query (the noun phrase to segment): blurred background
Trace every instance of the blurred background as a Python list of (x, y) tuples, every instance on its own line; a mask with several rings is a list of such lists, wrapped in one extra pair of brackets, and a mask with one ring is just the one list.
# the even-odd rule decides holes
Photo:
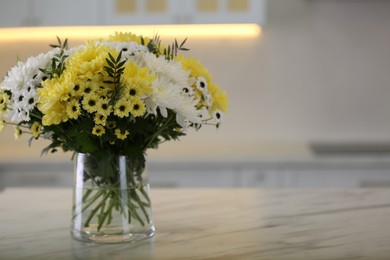
[[(228, 92), (231, 105), (220, 128), (204, 127), (198, 132), (190, 132), (178, 142), (165, 143), (157, 150), (148, 152), (148, 168), (152, 185), (156, 187), (251, 187), (284, 188), (302, 187), (321, 188), (390, 187), (390, 11), (390, 2), (381, 0), (152, 0), (85, 0), (81, 1), (33, 0), (0, 0), (0, 79), (18, 60), (50, 50), (49, 44), (56, 42), (56, 36), (68, 39), (71, 47), (84, 43), (91, 31), (98, 36), (103, 27), (82, 27), (81, 35), (72, 34), (81, 27), (57, 27), (45, 34), (41, 34), (46, 26), (96, 26), (110, 25), (111, 34), (121, 29), (115, 25), (128, 25), (127, 31), (140, 25), (151, 25), (152, 31), (161, 33), (162, 42), (169, 43), (175, 38), (182, 41), (186, 36), (174, 29), (180, 24), (224, 24), (257, 25), (253, 33), (243, 34), (238, 31), (230, 30), (218, 36), (216, 32), (195, 34), (196, 27), (185, 27), (189, 37), (186, 46), (192, 50), (188, 54), (202, 61), (212, 74), (215, 82)], [(71, 154), (58, 153), (41, 157), (40, 152), (47, 142), (37, 141), (28, 147), (27, 136), (15, 142), (12, 128), (8, 127), (0, 136), (0, 187), (29, 186), (72, 186), (72, 170)], [(172, 25), (165, 31), (158, 25)], [(18, 31), (18, 27), (24, 27), (25, 31)], [(170, 32), (166, 38), (163, 32)]]

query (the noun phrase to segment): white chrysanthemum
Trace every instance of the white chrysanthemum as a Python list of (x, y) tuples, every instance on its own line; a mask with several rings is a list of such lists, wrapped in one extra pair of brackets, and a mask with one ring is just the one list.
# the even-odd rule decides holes
[(24, 121), (29, 121), (30, 119), (29, 113), (25, 110), (20, 108), (15, 107), (15, 108), (10, 110), (7, 117), (13, 123), (18, 124)]
[(152, 84), (153, 92), (145, 101), (146, 106), (148, 113), (152, 114), (156, 114), (157, 107), (163, 117), (167, 117), (168, 113), (167, 109), (170, 109), (176, 112), (177, 116), (176, 117), (177, 123), (186, 128), (190, 122), (195, 123), (201, 123), (198, 110), (196, 108), (196, 104), (199, 102), (192, 97), (181, 93), (182, 89), (180, 86), (174, 84), (167, 79), (163, 77), (156, 79)]
[(10, 69), (9, 73), (5, 78), (3, 82), (3, 88), (11, 91), (11, 92), (15, 91), (19, 91), (27, 87), (30, 82), (36, 83), (42, 81), (42, 72), (38, 69), (45, 68), (50, 65), (52, 59), (55, 54), (59, 53), (60, 49), (55, 49), (47, 53), (40, 54), (37, 56), (29, 57), (26, 62), (21, 62), (19, 61), (17, 65)]
[(205, 78), (203, 77), (197, 77), (196, 80), (195, 85), (198, 90), (202, 91), (202, 93), (207, 94), (208, 92), (208, 84)]
[(204, 94), (202, 95), (204, 102), (205, 100), (206, 106), (208, 109), (211, 105), (212, 97), (210, 93), (206, 93), (208, 94)]
[(194, 95), (194, 91), (192, 87), (188, 86), (184, 86), (186, 87), (183, 87), (182, 92), (183, 95), (192, 96)]
[(60, 49), (58, 48), (40, 55), (28, 58), (26, 62), (20, 62), (10, 70), (1, 85), (2, 88), (11, 91), (13, 101), (9, 106), (9, 114), (8, 116), (12, 122), (17, 123), (30, 120), (29, 112), (35, 107), (37, 101), (36, 92), (36, 88), (40, 83), (45, 75), (39, 70), (50, 66), (53, 56), (59, 53)]
[(29, 91), (24, 91), (24, 98), (22, 102), (23, 109), (28, 112), (29, 112), (34, 109), (34, 108), (38, 101), (37, 93), (35, 88), (31, 88), (31, 90)]
[(168, 113), (167, 114), (167, 109), (173, 109), (177, 106), (178, 102), (181, 97), (180, 93), (181, 89), (176, 85), (169, 81), (163, 77), (156, 79), (152, 84), (153, 92), (145, 101), (147, 112), (151, 114), (157, 114), (156, 109), (158, 107), (162, 116), (167, 117)]
[(216, 110), (215, 112), (214, 110), (213, 117), (214, 121), (217, 123), (221, 122), (222, 118), (223, 118), (223, 114), (222, 111), (218, 110)]
[(135, 42), (95, 42), (95, 45), (98, 46), (107, 46), (115, 49), (119, 52), (122, 51), (123, 58), (129, 58), (133, 53), (140, 52), (147, 52), (148, 50), (148, 48), (146, 46), (138, 44)]
[(187, 128), (190, 123), (201, 124), (201, 116), (199, 112), (196, 107), (196, 105), (198, 101), (188, 96), (183, 96), (178, 105), (175, 109), (176, 115), (176, 120), (178, 124), (184, 128)]
[(146, 52), (135, 53), (135, 62), (141, 67), (147, 67), (153, 74), (157, 74), (159, 77), (163, 77), (176, 85), (187, 86), (189, 82), (189, 72), (183, 69), (181, 63), (171, 60), (166, 60), (163, 56), (157, 57), (152, 53)]

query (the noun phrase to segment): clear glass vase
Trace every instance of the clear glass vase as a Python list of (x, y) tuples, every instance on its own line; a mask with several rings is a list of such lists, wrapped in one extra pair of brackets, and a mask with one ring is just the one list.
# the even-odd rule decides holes
[(116, 243), (131, 242), (149, 238), (153, 236), (155, 231), (152, 219), (148, 177), (143, 162), (124, 156), (108, 154), (97, 157), (87, 154), (77, 153), (74, 163), (74, 179), (73, 200), (71, 230), (72, 237), (78, 240), (96, 243)]

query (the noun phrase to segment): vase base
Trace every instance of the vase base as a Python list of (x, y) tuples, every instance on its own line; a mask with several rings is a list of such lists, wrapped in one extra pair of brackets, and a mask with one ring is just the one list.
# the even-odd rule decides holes
[(73, 239), (80, 241), (89, 243), (104, 244), (130, 243), (148, 239), (154, 236), (156, 230), (152, 229), (145, 233), (118, 234), (92, 234), (88, 232), (72, 231), (71, 234)]

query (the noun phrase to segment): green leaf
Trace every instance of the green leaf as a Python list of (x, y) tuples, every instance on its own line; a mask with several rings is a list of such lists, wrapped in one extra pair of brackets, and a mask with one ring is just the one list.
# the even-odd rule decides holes
[[(120, 62), (122, 55), (122, 51), (120, 51), (115, 63), (118, 64)], [(119, 65), (118, 67), (120, 67)]]
[(119, 68), (124, 66), (124, 64), (128, 61), (126, 60), (125, 60), (121, 62), (116, 66)]
[[(108, 64), (110, 67), (111, 68), (115, 68), (114, 62), (113, 62), (106, 58), (106, 60)], [(110, 53), (109, 52), (110, 57), (112, 57)], [(105, 68), (107, 68), (106, 66)]]

